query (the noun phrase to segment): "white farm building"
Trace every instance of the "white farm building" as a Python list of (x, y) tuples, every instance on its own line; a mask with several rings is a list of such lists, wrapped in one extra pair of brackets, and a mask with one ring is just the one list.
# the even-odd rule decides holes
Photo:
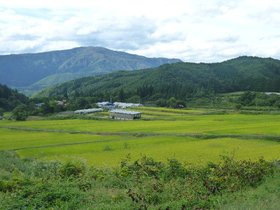
[(92, 108), (90, 109), (83, 109), (74, 111), (75, 114), (88, 114), (97, 112), (101, 112), (104, 110), (101, 108)]
[(139, 119), (141, 118), (141, 114), (140, 112), (124, 110), (120, 109), (114, 109), (116, 110), (112, 110), (108, 113), (110, 113), (110, 118), (112, 119), (129, 120)]
[(139, 107), (144, 105), (141, 104), (129, 103), (119, 102), (114, 102), (114, 106), (122, 109), (126, 108)]

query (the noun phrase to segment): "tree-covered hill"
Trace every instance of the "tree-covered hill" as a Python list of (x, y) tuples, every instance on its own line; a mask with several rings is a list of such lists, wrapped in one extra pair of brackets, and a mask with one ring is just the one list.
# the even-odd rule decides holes
[(172, 97), (183, 100), (189, 97), (193, 97), (205, 95), (212, 93), (224, 93), (238, 91), (245, 91), (280, 92), (280, 61), (269, 58), (247, 57), (244, 56), (223, 62), (210, 64), (202, 63), (198, 64), (192, 63), (179, 63), (163, 65), (157, 68), (137, 71), (124, 71), (93, 77), (82, 78), (65, 83), (57, 87), (46, 90), (37, 95), (40, 96), (59, 98), (63, 97), (67, 98), (84, 97), (95, 97), (99, 100), (107, 100), (111, 97), (116, 100), (149, 101), (155, 101), (161, 99), (168, 99)]
[(5, 111), (10, 111), (14, 109), (17, 106), (21, 104), (25, 104), (28, 102), (28, 98), (24, 95), (19, 93), (15, 90), (9, 88), (5, 85), (1, 85), (0, 83), (0, 109), (4, 110)]
[[(124, 52), (114, 51), (105, 48), (97, 47), (81, 47), (68, 50), (55, 51), (31, 54), (5, 55), (0, 56), (0, 83), (8, 85), (17, 88), (24, 87), (25, 89), (31, 86), (32, 90), (48, 86), (61, 81), (66, 81), (85, 76), (101, 74), (119, 70), (132, 70), (155, 67), (159, 66), (166, 63), (172, 63), (181, 61), (177, 59), (155, 58), (147, 58), (147, 57), (130, 54)], [(42, 79), (43, 81), (36, 84), (34, 84)]]

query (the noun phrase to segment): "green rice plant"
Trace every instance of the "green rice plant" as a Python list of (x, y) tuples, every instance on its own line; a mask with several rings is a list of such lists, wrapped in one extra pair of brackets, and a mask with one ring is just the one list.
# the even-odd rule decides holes
[[(280, 158), (279, 154), (280, 126), (280, 115), (261, 114), (261, 115), (233, 113), (206, 115), (200, 113), (206, 113), (214, 110), (195, 109), (197, 110), (177, 110), (165, 108), (142, 107), (143, 113), (147, 112), (147, 115), (155, 117), (151, 120), (127, 121), (97, 120), (76, 119), (56, 120), (34, 120), (22, 122), (8, 121), (9, 120), (0, 121), (0, 150), (14, 150), (22, 157), (34, 157), (49, 160), (58, 160), (67, 161), (73, 159), (84, 159), (92, 164), (102, 166), (112, 166), (117, 164), (125, 156), (130, 153), (134, 159), (138, 158), (144, 154), (148, 155), (158, 160), (163, 160), (175, 158), (188, 163), (204, 164), (208, 161), (216, 161), (220, 155), (230, 154), (235, 151), (237, 159), (248, 158), (256, 159), (262, 156), (268, 160)], [(193, 114), (196, 112), (201, 114)]]

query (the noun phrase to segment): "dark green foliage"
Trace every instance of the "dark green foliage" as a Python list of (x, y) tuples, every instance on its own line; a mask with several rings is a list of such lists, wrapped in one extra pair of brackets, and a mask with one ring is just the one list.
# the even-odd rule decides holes
[(280, 100), (280, 96), (275, 94), (269, 94), (259, 93), (248, 91), (247, 91), (240, 95), (240, 96), (236, 102), (241, 104), (243, 106), (261, 106), (274, 107), (279, 108)]
[(28, 100), (28, 98), (22, 94), (19, 93), (15, 90), (11, 89), (5, 85), (1, 85), (0, 83), (0, 108), (5, 111), (10, 111), (14, 109), (17, 106), (21, 104), (27, 104)]
[(221, 195), (245, 189), (249, 187), (255, 187), (264, 181), (266, 177), (274, 173), (276, 166), (262, 159), (255, 162), (249, 161), (237, 161), (231, 158), (223, 157), (220, 163), (210, 163), (205, 167), (186, 166), (174, 159), (170, 159), (167, 163), (158, 162), (151, 158), (144, 156), (136, 161), (132, 161), (128, 158), (123, 160), (119, 168), (101, 169), (90, 167), (79, 161), (72, 161), (64, 163), (54, 162), (45, 163), (32, 160), (22, 160), (13, 152), (0, 152), (0, 206), (4, 209), (206, 209), (215, 208), (215, 201)]
[(120, 89), (118, 99), (119, 97), (119, 101), (123, 102), (125, 99), (125, 94), (123, 89), (124, 88)]
[(240, 110), (242, 107), (242, 105), (238, 103), (238, 104), (235, 105), (235, 109), (238, 110)]
[(223, 157), (223, 162), (219, 164), (209, 163), (208, 166), (204, 172), (205, 179), (204, 180), (204, 186), (212, 193), (219, 193), (224, 190), (231, 191), (236, 191), (241, 189), (245, 186), (255, 187), (260, 184), (263, 180), (265, 174), (269, 174), (273, 173), (273, 168), (271, 164), (262, 159), (257, 162), (245, 161), (234, 162), (231, 158), (227, 157)]
[(254, 101), (256, 97), (256, 93), (248, 91), (245, 92), (240, 96), (239, 101), (240, 99), (240, 104), (244, 106), (250, 106), (254, 104)]
[(83, 176), (85, 172), (85, 165), (80, 162), (75, 162), (71, 161), (73, 162), (68, 162), (63, 165), (60, 171), (62, 177), (65, 178), (69, 177), (70, 178), (75, 178)]
[(169, 159), (168, 162), (168, 167), (166, 167), (165, 174), (164, 173), (165, 179), (172, 179), (174, 177), (178, 177), (183, 178), (187, 177), (188, 174), (189, 176), (188, 170), (184, 167), (182, 163), (175, 159)]
[(12, 112), (12, 115), (13, 119), (14, 119), (18, 121), (22, 121), (26, 120), (29, 114), (28, 109), (29, 108), (25, 105), (21, 105), (17, 106)]
[[(196, 168), (192, 166), (185, 167), (175, 159), (169, 160), (167, 165), (144, 156), (143, 158), (132, 163), (123, 160), (121, 167), (121, 176), (130, 177), (133, 181), (133, 185), (127, 191), (128, 195), (138, 208), (145, 209), (155, 207), (173, 208), (177, 205), (177, 208), (196, 209), (208, 209), (213, 207), (212, 199), (217, 195), (228, 192), (232, 192), (243, 189), (249, 186), (256, 186), (260, 184), (268, 174), (272, 174), (274, 170), (272, 164), (261, 159), (257, 162), (245, 161), (236, 161), (231, 158), (224, 157), (220, 163), (210, 163), (206, 168)], [(167, 204), (169, 200), (170, 204)]]
[[(109, 100), (111, 97), (116, 100), (123, 99), (128, 102), (131, 98), (139, 98), (143, 102), (156, 102), (160, 105), (170, 106), (172, 107), (176, 106), (173, 98), (182, 102), (192, 101), (194, 99), (202, 99), (207, 105), (216, 103), (219, 104), (216, 100), (216, 95), (220, 93), (225, 93), (237, 91), (280, 92), (280, 61), (272, 59), (268, 59), (252, 57), (242, 57), (220, 63), (208, 64), (178, 63), (172, 64), (166, 64), (154, 69), (149, 69), (130, 72), (123, 71), (106, 75), (93, 77), (84, 78), (72, 81), (55, 88), (44, 91), (37, 96), (55, 97), (54, 98), (65, 96), (71, 100), (77, 97), (94, 97), (98, 100)], [(242, 104), (253, 104), (254, 97), (247, 95), (241, 100)]]
[(121, 166), (121, 170), (120, 172), (122, 176), (127, 177), (125, 176), (130, 176), (143, 177), (143, 176), (159, 178), (160, 173), (164, 166), (163, 163), (155, 161), (154, 159), (145, 156), (140, 159), (136, 161), (132, 164), (128, 163), (129, 159), (125, 160), (122, 161)]

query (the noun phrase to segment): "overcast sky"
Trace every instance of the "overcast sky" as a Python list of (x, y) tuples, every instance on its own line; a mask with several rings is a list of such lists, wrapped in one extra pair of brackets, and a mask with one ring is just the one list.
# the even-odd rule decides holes
[(211, 62), (220, 61), (243, 55), (280, 58), (280, 0), (166, 0), (32, 0), (0, 0), (0, 54), (38, 52), (72, 48), (82, 46), (100, 46), (108, 48), (151, 57), (160, 57), (179, 58), (185, 61), (200, 62)]

